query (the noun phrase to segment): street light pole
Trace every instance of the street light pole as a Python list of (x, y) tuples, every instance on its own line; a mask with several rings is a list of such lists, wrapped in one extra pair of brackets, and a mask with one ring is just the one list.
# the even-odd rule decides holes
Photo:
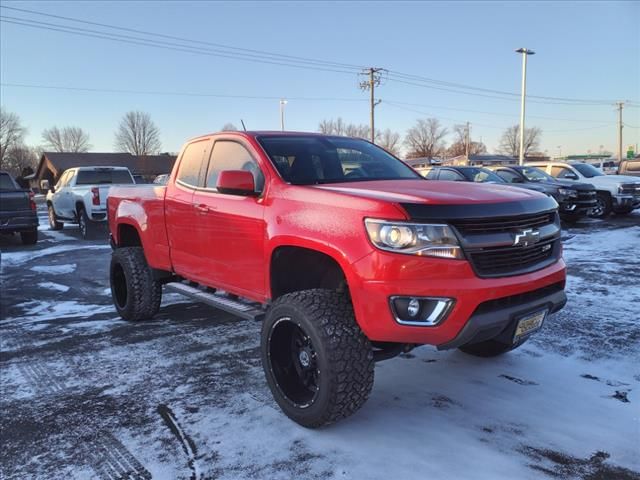
[(536, 54), (534, 51), (525, 48), (521, 48), (515, 51), (522, 54), (522, 75), (521, 98), (520, 128), (519, 131), (519, 165), (524, 165), (524, 159), (525, 115), (526, 80), (527, 56)]
[(284, 123), (284, 106), (289, 102), (285, 99), (280, 99), (280, 115), (281, 131), (284, 131), (285, 128)]

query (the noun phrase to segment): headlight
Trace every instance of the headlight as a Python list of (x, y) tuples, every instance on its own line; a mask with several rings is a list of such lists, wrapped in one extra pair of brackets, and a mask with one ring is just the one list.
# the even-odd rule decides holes
[(578, 196), (578, 192), (576, 190), (564, 188), (559, 188), (558, 193), (565, 196), (572, 197), (576, 197)]
[(442, 258), (464, 259), (463, 254), (453, 230), (447, 224), (421, 224), (371, 219), (365, 219), (365, 224), (368, 235), (372, 243), (379, 249), (399, 253), (423, 256), (430, 256)]

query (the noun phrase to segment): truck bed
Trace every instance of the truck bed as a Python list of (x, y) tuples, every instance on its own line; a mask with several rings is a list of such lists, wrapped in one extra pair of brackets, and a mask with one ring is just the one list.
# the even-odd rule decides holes
[[(135, 226), (144, 218), (143, 227), (139, 234), (149, 265), (153, 268), (171, 271), (172, 269), (169, 254), (169, 246), (166, 232), (164, 200), (167, 186), (150, 184), (143, 185), (113, 186), (109, 191), (107, 203), (107, 208), (109, 227), (114, 242), (118, 244), (127, 243), (127, 236), (131, 231), (127, 232), (127, 225)], [(118, 220), (118, 228), (115, 222), (116, 216)]]

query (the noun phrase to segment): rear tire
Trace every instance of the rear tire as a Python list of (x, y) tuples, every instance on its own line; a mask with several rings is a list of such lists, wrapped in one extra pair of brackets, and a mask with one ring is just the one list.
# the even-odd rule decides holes
[(308, 428), (318, 428), (350, 416), (363, 406), (370, 394), (374, 379), (374, 364), (372, 347), (355, 320), (349, 296), (330, 290), (314, 289), (283, 295), (273, 303), (263, 324), (261, 340), (262, 361), (268, 385), (276, 401), (287, 416), (297, 423)]
[(31, 229), (33, 230), (22, 232), (20, 232), (21, 240), (24, 245), (33, 245), (37, 243), (38, 237), (38, 230), (36, 229)]
[(61, 230), (63, 227), (63, 223), (58, 221), (57, 215), (55, 214), (55, 210), (51, 204), (49, 204), (48, 207), (48, 213), (49, 225), (51, 230)]
[(606, 218), (611, 214), (612, 208), (612, 203), (610, 195), (607, 193), (601, 192), (597, 192), (597, 200), (596, 207), (594, 207), (593, 212), (590, 216), (594, 218), (598, 218), (602, 219)]
[(117, 312), (123, 319), (131, 321), (138, 321), (152, 318), (159, 310), (162, 296), (162, 288), (160, 283), (154, 279), (152, 269), (148, 266), (142, 247), (137, 247), (118, 248), (113, 252), (110, 267), (110, 283), (112, 296)]
[(84, 240), (89, 240), (94, 239), (95, 235), (95, 226), (88, 216), (85, 209), (83, 207), (79, 207), (77, 215), (78, 217), (78, 222), (81, 235)]
[(459, 350), (467, 354), (479, 357), (489, 358), (498, 356), (513, 350), (517, 348), (526, 342), (526, 340), (515, 344), (507, 344), (493, 340), (485, 341), (459, 347)]

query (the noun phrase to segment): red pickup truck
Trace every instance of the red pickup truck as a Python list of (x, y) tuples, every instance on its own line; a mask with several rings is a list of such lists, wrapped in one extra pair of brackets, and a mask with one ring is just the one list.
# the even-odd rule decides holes
[(227, 132), (197, 137), (184, 145), (166, 186), (112, 187), (107, 205), (113, 252), (110, 270), (111, 289), (117, 312), (127, 320), (147, 320), (159, 310), (163, 286), (242, 317), (262, 321), (261, 353), (266, 379), (277, 403), (291, 419), (309, 428), (326, 425), (356, 412), (365, 402), (373, 387), (374, 363), (427, 343), (441, 349), (459, 348), (469, 354), (488, 357), (506, 353), (526, 341), (550, 315), (565, 306), (565, 274), (556, 201), (542, 194), (509, 186), (427, 181), (398, 159), (366, 140), (301, 133), (262, 132)]

